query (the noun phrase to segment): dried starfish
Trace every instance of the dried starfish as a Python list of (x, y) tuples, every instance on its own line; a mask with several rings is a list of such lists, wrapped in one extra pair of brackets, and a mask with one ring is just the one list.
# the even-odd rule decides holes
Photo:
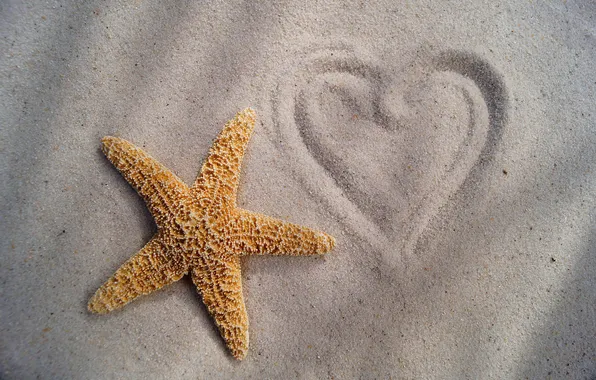
[(103, 137), (103, 151), (107, 157), (144, 199), (158, 227), (157, 233), (139, 252), (123, 264), (89, 301), (88, 308), (91, 312), (106, 313), (121, 307), (141, 295), (147, 294), (176, 281), (189, 272), (209, 312), (212, 316), (233, 356), (241, 361), (246, 355), (249, 342), (247, 314), (242, 294), (240, 256), (265, 254), (282, 255), (311, 255), (327, 253), (335, 244), (334, 238), (324, 233), (238, 208), (236, 204), (237, 190), (244, 151), (254, 128), (256, 113), (250, 108), (239, 113), (227, 123), (211, 148), (209, 156), (193, 186), (189, 187), (170, 171), (143, 151), (125, 140), (114, 137)]

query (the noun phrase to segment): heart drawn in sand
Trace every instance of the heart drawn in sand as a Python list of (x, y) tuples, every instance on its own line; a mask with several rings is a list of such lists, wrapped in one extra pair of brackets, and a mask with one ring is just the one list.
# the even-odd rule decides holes
[(274, 122), (276, 141), (283, 141), (283, 154), (292, 155), (297, 165), (296, 172), (312, 192), (318, 193), (330, 204), (333, 211), (364, 239), (380, 250), (388, 264), (399, 262), (399, 257), (413, 252), (419, 238), (438, 211), (462, 185), (482, 160), (491, 158), (506, 119), (507, 97), (505, 86), (500, 76), (488, 62), (471, 53), (452, 51), (419, 57), (399, 71), (392, 70), (370, 59), (370, 55), (344, 46), (318, 50), (297, 64), (278, 87), (274, 99)]

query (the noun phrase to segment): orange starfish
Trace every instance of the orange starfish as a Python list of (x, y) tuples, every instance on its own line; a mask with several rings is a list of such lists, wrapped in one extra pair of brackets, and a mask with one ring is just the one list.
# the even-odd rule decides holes
[(140, 251), (121, 266), (111, 278), (101, 287), (89, 301), (88, 308), (91, 312), (106, 313), (121, 307), (141, 295), (150, 293), (179, 279), (189, 272), (209, 312), (212, 316), (233, 356), (242, 360), (246, 355), (249, 343), (248, 320), (242, 293), (240, 256), (265, 254), (282, 255), (311, 255), (327, 253), (335, 246), (334, 238), (324, 233), (238, 208), (236, 204), (237, 190), (243, 155), (255, 125), (255, 112), (249, 108), (237, 114), (224, 128), (211, 148), (209, 156), (193, 186), (189, 187), (170, 171), (143, 151), (125, 140), (106, 136), (102, 141), (105, 155), (144, 199), (157, 225), (158, 231)]

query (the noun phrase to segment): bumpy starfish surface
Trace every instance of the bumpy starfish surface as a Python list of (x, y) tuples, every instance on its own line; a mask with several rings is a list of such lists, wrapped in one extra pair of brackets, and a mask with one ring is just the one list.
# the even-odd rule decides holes
[(178, 280), (189, 272), (209, 312), (212, 316), (233, 356), (242, 360), (247, 352), (249, 342), (247, 314), (242, 294), (240, 257), (246, 255), (313, 255), (327, 253), (335, 244), (334, 238), (324, 233), (238, 208), (236, 204), (237, 190), (243, 155), (253, 130), (256, 116), (253, 110), (247, 108), (229, 121), (212, 146), (209, 156), (193, 186), (189, 187), (170, 171), (143, 151), (125, 140), (114, 137), (105, 137), (102, 141), (105, 155), (144, 199), (157, 225), (158, 231), (140, 251), (121, 266), (111, 278), (89, 299), (88, 310), (98, 313), (106, 313), (121, 307), (141, 295), (147, 294)]

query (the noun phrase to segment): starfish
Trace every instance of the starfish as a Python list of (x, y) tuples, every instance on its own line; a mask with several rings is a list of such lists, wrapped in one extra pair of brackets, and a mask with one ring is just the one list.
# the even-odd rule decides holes
[(143, 248), (122, 265), (108, 281), (98, 289), (88, 303), (88, 309), (92, 312), (103, 314), (122, 307), (139, 296), (151, 293), (189, 274), (233, 356), (241, 361), (246, 355), (249, 343), (248, 320), (242, 291), (240, 258), (247, 255), (317, 255), (330, 251), (335, 245), (334, 238), (322, 232), (238, 208), (236, 202), (241, 164), (247, 144), (254, 128), (256, 113), (248, 107), (227, 123), (215, 141), (195, 183), (190, 188), (174, 174), (144, 151), (125, 140), (114, 137), (104, 137), (102, 141), (104, 154), (143, 198), (157, 225), (157, 232)]

